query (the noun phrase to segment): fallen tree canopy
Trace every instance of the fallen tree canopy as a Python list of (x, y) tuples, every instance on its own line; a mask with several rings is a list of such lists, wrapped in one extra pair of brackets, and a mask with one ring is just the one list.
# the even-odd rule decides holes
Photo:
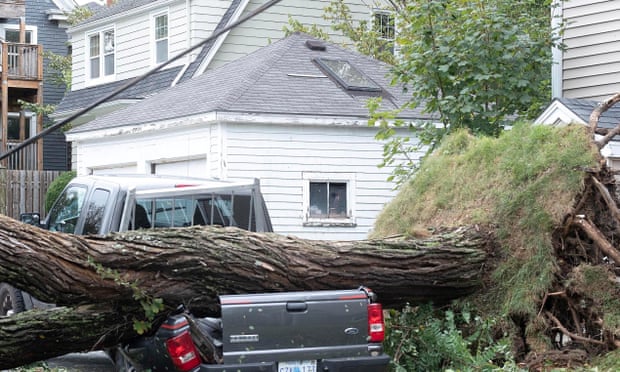
[[(101, 237), (91, 236), (86, 237), (50, 232), (0, 215), (0, 279), (28, 292), (41, 300), (63, 306), (59, 309), (21, 313), (17, 317), (0, 318), (0, 368), (7, 368), (69, 352), (104, 348), (136, 335), (132, 329), (132, 319), (144, 318), (144, 310), (133, 297), (136, 289), (152, 298), (161, 298), (169, 311), (183, 304), (197, 315), (218, 315), (217, 294), (353, 288), (363, 285), (372, 288), (386, 305), (401, 306), (406, 302), (445, 302), (474, 292), (479, 286), (491, 238), (485, 233), (473, 228), (460, 228), (441, 231), (421, 239), (396, 238), (377, 240), (331, 242), (304, 240), (272, 234), (260, 234), (237, 229), (210, 226), (172, 229), (140, 230)], [(17, 352), (26, 346), (34, 350), (47, 350), (37, 354)]]

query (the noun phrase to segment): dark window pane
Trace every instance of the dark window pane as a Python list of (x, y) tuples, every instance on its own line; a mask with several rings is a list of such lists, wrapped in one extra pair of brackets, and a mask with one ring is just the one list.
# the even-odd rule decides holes
[(346, 217), (347, 206), (346, 195), (347, 195), (346, 188), (346, 183), (329, 183), (329, 218), (339, 218)]
[(96, 189), (91, 198), (88, 208), (86, 212), (84, 226), (84, 234), (98, 234), (101, 227), (102, 221), (104, 216), (105, 208), (107, 204), (109, 196), (109, 191), (100, 189)]

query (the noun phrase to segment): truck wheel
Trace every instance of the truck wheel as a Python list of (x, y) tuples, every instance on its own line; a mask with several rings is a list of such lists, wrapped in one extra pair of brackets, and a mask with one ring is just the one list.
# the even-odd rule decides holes
[(23, 297), (21, 291), (5, 283), (0, 283), (0, 316), (9, 316), (21, 312), (25, 311), (25, 307)]

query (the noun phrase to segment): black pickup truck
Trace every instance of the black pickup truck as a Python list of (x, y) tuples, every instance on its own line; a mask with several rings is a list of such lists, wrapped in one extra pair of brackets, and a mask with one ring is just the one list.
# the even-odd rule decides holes
[[(114, 362), (117, 371), (236, 371), (307, 372), (330, 371), (370, 372), (387, 370), (390, 359), (383, 351), (382, 344), (384, 333), (383, 311), (374, 293), (365, 287), (356, 289), (228, 295), (219, 296), (221, 317), (215, 318), (196, 318), (182, 310), (172, 314), (152, 335), (140, 336), (108, 352)], [(24, 219), (53, 231), (78, 234), (104, 234), (109, 232), (162, 227), (176, 227), (210, 224), (239, 227), (250, 231), (271, 232), (272, 226), (257, 180), (250, 182), (233, 182), (187, 178), (144, 176), (84, 176), (73, 179), (58, 198), (44, 221), (39, 222), (34, 214), (25, 215)], [(18, 293), (22, 301), (20, 310), (41, 304), (29, 295), (3, 283), (1, 287)]]

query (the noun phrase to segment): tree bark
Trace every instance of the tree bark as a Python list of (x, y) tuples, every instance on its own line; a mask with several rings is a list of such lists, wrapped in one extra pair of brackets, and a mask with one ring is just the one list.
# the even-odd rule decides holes
[[(473, 292), (479, 287), (491, 237), (473, 228), (462, 228), (443, 231), (423, 239), (394, 238), (382, 240), (348, 241), (331, 242), (307, 240), (273, 234), (254, 233), (239, 229), (208, 226), (172, 229), (142, 230), (103, 236), (80, 236), (50, 232), (0, 215), (0, 281), (9, 283), (43, 300), (66, 308), (22, 314), (18, 317), (0, 319), (0, 368), (8, 368), (41, 358), (94, 348), (101, 349), (133, 336), (131, 318), (145, 318), (142, 308), (132, 297), (135, 287), (152, 297), (163, 299), (168, 311), (183, 304), (197, 315), (218, 315), (217, 296), (221, 294), (354, 288), (362, 285), (372, 288), (384, 305), (391, 306), (429, 301), (442, 303)], [(15, 365), (15, 355), (26, 345), (37, 354), (26, 353)]]

